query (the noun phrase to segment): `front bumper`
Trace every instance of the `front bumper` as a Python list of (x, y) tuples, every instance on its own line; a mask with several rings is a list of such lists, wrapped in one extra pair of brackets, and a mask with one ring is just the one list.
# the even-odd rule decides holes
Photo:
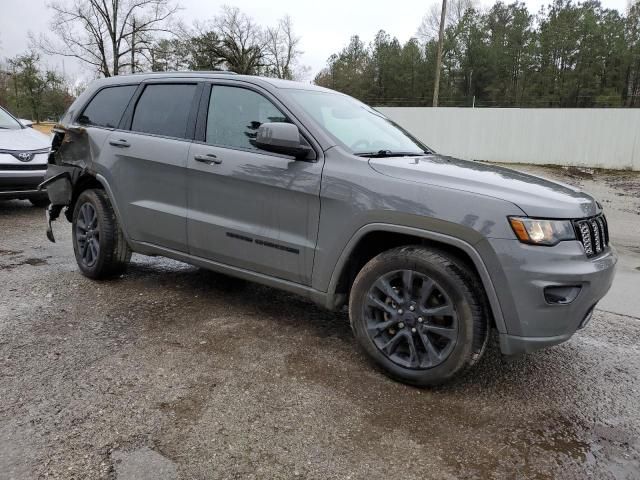
[[(582, 326), (584, 326), (597, 302), (607, 293), (612, 283), (617, 259), (616, 251), (610, 247), (596, 257), (587, 258), (579, 241), (564, 241), (553, 247), (532, 246), (523, 244), (516, 240), (492, 239), (489, 243), (495, 252), (503, 274), (509, 282), (498, 289), (498, 298), (503, 309), (506, 331), (500, 333), (500, 346), (503, 353), (509, 355), (529, 352), (566, 341)], [(573, 300), (566, 304), (550, 302), (544, 291), (554, 287), (577, 287), (579, 291)]]
[(46, 165), (42, 165), (42, 170), (14, 171), (3, 171), (0, 164), (0, 199), (25, 199), (46, 196), (46, 194), (38, 190), (38, 185), (43, 181), (46, 170)]

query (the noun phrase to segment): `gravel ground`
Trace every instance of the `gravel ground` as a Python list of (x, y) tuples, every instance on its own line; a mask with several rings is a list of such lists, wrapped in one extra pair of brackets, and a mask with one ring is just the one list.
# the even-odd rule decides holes
[[(131, 267), (124, 277), (107, 282), (90, 281), (77, 273), (71, 247), (69, 224), (63, 220), (54, 224), (58, 243), (52, 244), (45, 239), (43, 213), (26, 202), (0, 202), (0, 479), (73, 479), (354, 478), (454, 479), (463, 478), (640, 478), (640, 314), (628, 316), (598, 310), (589, 327), (566, 344), (507, 362), (493, 348), (473, 370), (444, 388), (419, 390), (390, 381), (371, 366), (356, 347), (345, 314), (328, 313), (295, 296), (207, 272), (177, 262), (134, 255)], [(640, 176), (626, 173), (603, 177), (531, 166), (533, 171), (575, 183), (594, 183), (594, 190), (611, 213), (612, 235), (627, 260), (640, 267), (640, 249), (638, 245)]]

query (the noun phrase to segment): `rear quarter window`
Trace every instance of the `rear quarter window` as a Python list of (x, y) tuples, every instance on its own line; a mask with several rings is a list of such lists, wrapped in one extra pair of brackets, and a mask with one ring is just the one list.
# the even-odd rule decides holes
[(101, 90), (95, 95), (78, 118), (78, 123), (89, 126), (95, 126), (109, 128), (117, 128), (124, 112), (137, 87), (136, 85), (120, 86), (108, 87)]

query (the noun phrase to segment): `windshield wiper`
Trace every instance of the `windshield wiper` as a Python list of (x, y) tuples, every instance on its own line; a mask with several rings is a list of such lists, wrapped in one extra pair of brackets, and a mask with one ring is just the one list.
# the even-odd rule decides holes
[(385, 150), (384, 149), (376, 152), (358, 152), (354, 153), (354, 155), (363, 157), (374, 158), (398, 157), (415, 156), (423, 156), (429, 153), (427, 152), (423, 152), (419, 153), (415, 152), (408, 152)]

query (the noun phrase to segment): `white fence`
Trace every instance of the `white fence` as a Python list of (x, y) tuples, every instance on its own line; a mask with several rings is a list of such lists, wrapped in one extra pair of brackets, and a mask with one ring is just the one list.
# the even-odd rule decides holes
[(380, 107), (379, 110), (409, 131), (415, 136), (440, 153), (464, 159), (514, 163), (569, 165), (615, 169), (627, 169), (640, 170), (640, 109), (527, 109), (505, 108), (468, 108)]

